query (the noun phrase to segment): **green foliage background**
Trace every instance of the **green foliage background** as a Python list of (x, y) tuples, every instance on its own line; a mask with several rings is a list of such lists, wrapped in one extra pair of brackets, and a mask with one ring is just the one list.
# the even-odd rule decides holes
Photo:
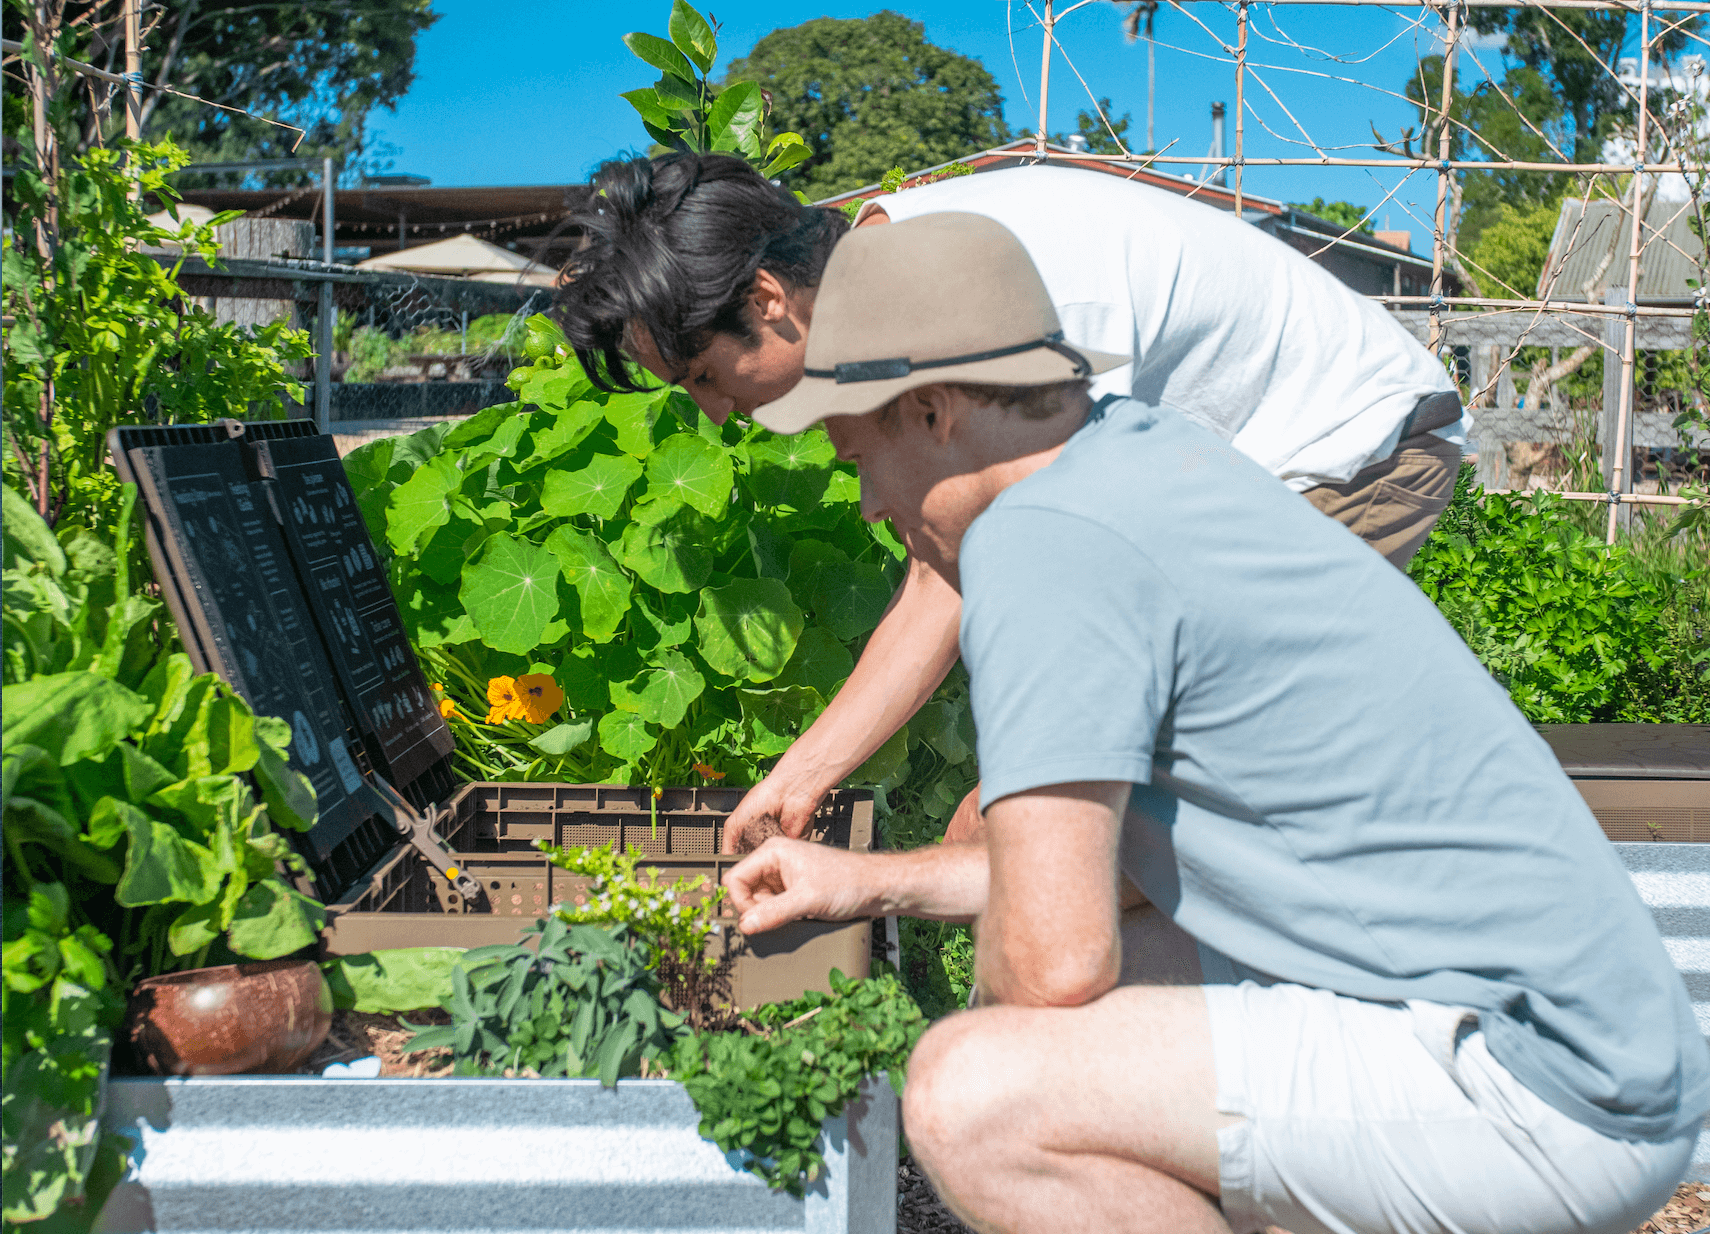
[(887, 9), (864, 19), (819, 18), (765, 35), (745, 58), (730, 63), (726, 81), (753, 80), (770, 93), (773, 125), (800, 133), (813, 156), (781, 176), (783, 183), (813, 201), (878, 181), (893, 164), (918, 170), (1001, 144), (1010, 137), (996, 80), (978, 60), (932, 44), (924, 35), (924, 24)]
[[(592, 389), (549, 321), (531, 321), (533, 364), (511, 374), (518, 402), (490, 408), (446, 433), (441, 427), (364, 446), (345, 465), (377, 543), (383, 546), (412, 641), (460, 707), (452, 723), (466, 772), (486, 778), (677, 784), (697, 783), (696, 763), (735, 785), (751, 784), (819, 712), (843, 681), (899, 580), (903, 551), (887, 530), (861, 521), (854, 469), (837, 461), (823, 431), (782, 439), (756, 426), (712, 425), (680, 391), (611, 395)], [(483, 722), (487, 681), (532, 672), (551, 675), (565, 694), (564, 711), (549, 724)], [(876, 782), (903, 765), (903, 750), (893, 742), (865, 773)]]

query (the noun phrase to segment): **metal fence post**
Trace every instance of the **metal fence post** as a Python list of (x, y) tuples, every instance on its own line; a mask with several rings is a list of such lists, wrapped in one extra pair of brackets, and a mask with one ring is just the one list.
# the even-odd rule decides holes
[[(334, 302), (332, 281), (322, 280), (318, 293), (318, 317), (314, 417), (318, 430), (323, 433), (330, 432), (330, 390), (333, 355)], [(323, 159), (323, 202), (322, 215), (323, 237), (323, 262), (329, 265), (333, 262), (335, 239), (333, 160), (329, 157)]]

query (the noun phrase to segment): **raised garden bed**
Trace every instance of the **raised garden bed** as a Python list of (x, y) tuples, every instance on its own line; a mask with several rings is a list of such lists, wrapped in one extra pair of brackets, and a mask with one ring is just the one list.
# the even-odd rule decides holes
[(826, 1172), (800, 1199), (775, 1191), (699, 1134), (696, 1108), (681, 1085), (663, 1080), (623, 1080), (610, 1091), (589, 1080), (417, 1079), (334, 1079), (252, 1076), (178, 1079), (114, 1079), (109, 1085), (103, 1128), (137, 1137), (131, 1172), (110, 1197), (95, 1228), (110, 1234), (156, 1231), (297, 1230), (802, 1231), (806, 1234), (888, 1234), (896, 1228), (898, 1101), (887, 1080), (868, 1079), (858, 1102), (823, 1125)]

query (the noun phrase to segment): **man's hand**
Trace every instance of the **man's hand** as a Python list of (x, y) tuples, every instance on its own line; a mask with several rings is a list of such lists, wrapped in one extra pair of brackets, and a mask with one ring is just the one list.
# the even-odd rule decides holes
[(987, 878), (986, 852), (982, 845), (932, 845), (902, 853), (855, 853), (821, 844), (778, 837), (767, 840), (758, 850), (727, 872), (723, 880), (743, 934), (761, 933), (796, 920), (811, 919), (834, 921), (899, 913), (924, 918), (964, 922), (972, 920), (985, 903)]
[(746, 853), (755, 851), (766, 840), (775, 836), (801, 837), (807, 830), (824, 795), (775, 770), (747, 793), (724, 825), (722, 846), (725, 853)]
[(870, 907), (872, 896), (867, 876), (874, 858), (821, 844), (774, 836), (726, 874), (723, 880), (744, 934), (762, 933), (799, 919), (841, 920), (872, 915)]

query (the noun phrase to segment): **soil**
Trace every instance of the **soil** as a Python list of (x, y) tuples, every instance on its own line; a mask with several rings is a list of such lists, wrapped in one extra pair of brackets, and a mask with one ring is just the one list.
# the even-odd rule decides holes
[(407, 1055), (403, 1049), (415, 1033), (406, 1023), (421, 1026), (450, 1023), (450, 1015), (439, 1009), (433, 1008), (396, 1015), (384, 1015), (351, 1011), (336, 1011), (326, 1039), (302, 1069), (303, 1073), (319, 1075), (330, 1063), (346, 1063), (368, 1056), (378, 1056), (382, 1060), (381, 1077), (426, 1078), (451, 1075), (451, 1052), (443, 1049)]

